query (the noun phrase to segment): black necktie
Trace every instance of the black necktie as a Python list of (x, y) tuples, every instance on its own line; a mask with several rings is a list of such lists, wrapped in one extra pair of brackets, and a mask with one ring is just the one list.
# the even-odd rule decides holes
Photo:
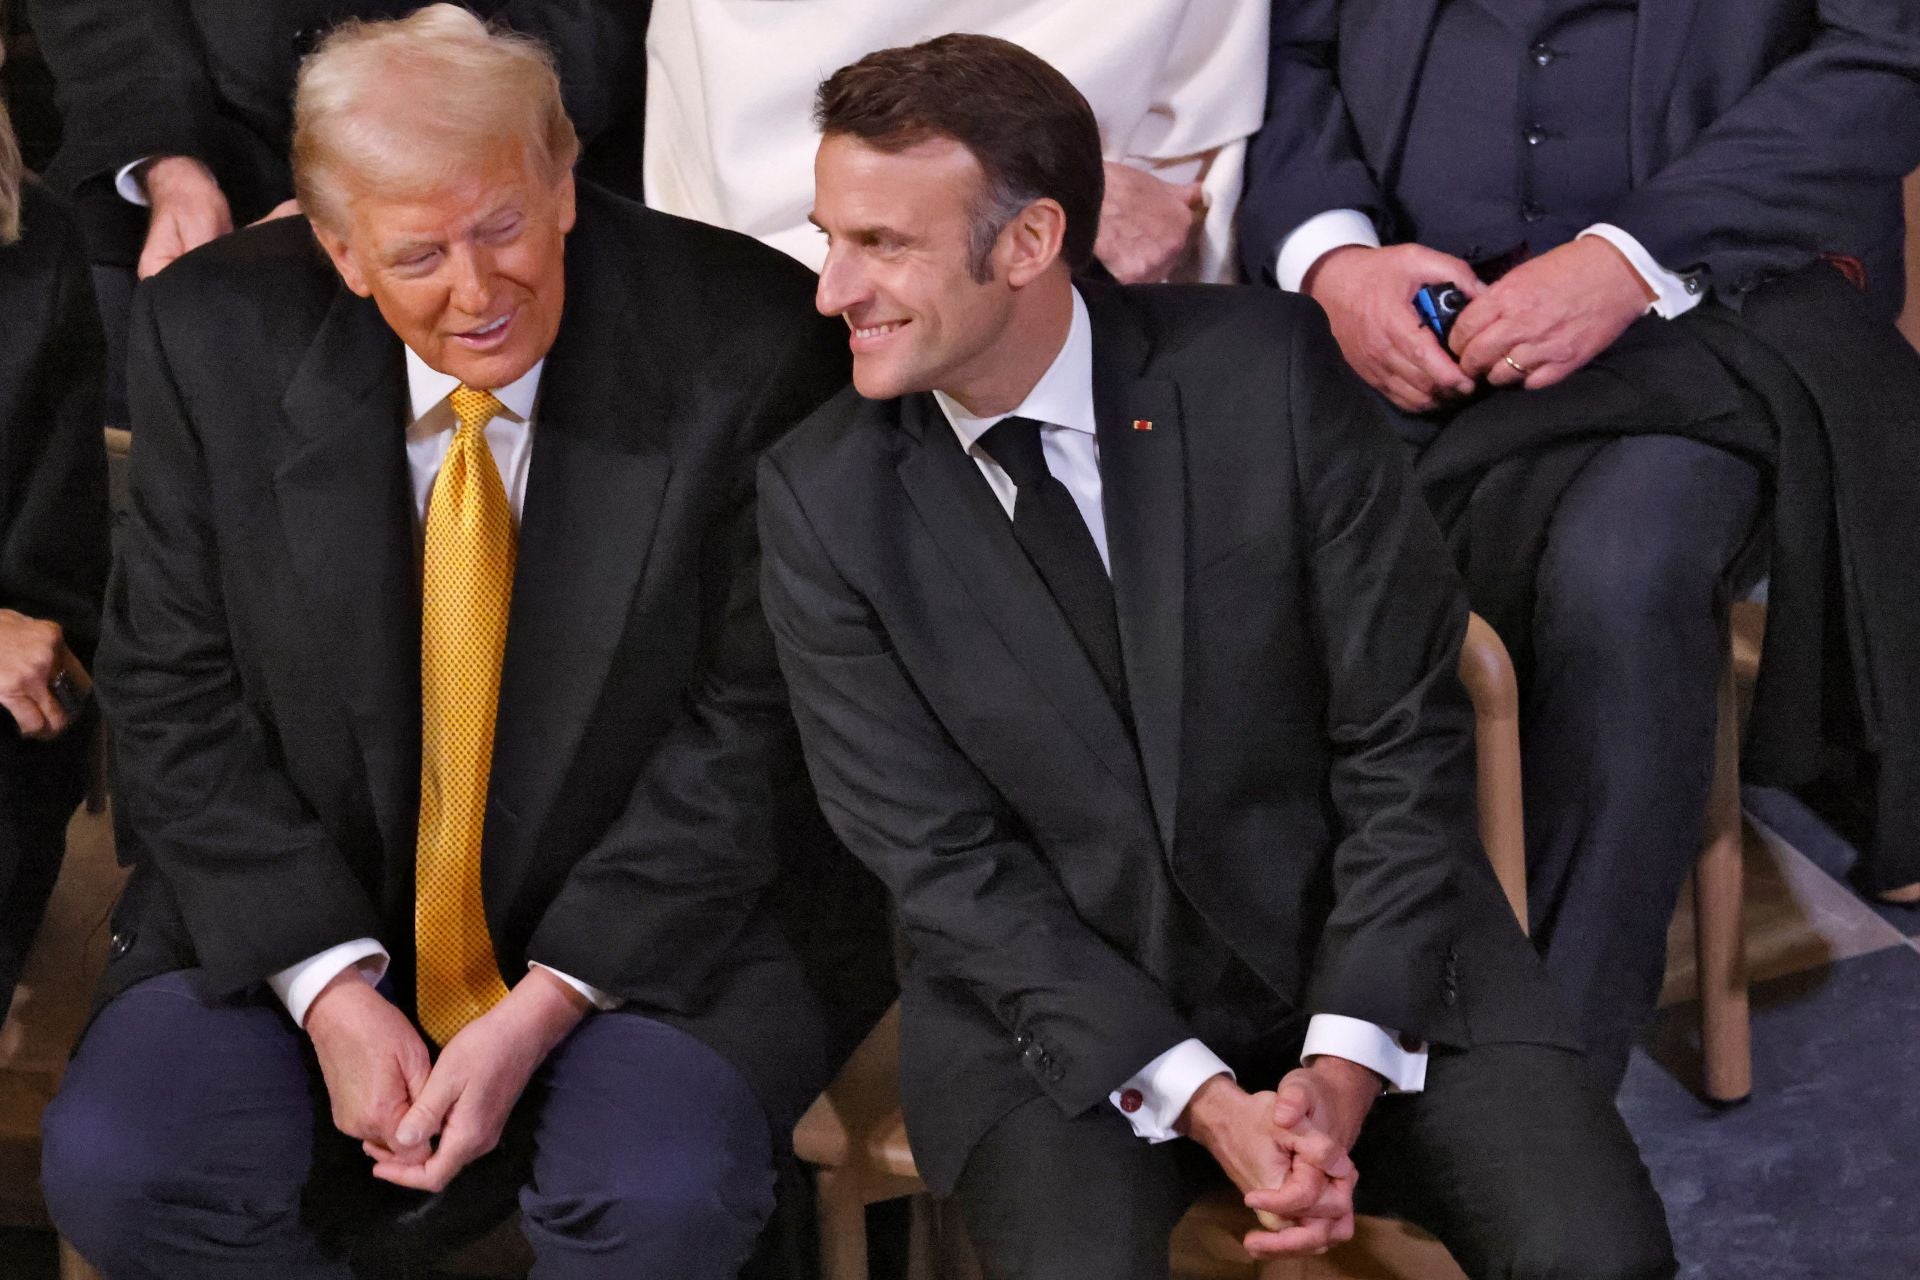
[(1013, 416), (998, 422), (978, 439), (979, 446), (1008, 474), (1017, 489), (1012, 522), (1016, 538), (1041, 576), (1100, 677), (1118, 713), (1132, 729), (1111, 583), (1091, 534), (1069, 490), (1048, 470), (1041, 444), (1039, 422)]

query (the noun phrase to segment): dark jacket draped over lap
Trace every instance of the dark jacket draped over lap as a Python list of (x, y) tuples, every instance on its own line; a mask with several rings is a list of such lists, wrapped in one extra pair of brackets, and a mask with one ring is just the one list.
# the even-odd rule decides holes
[(1422, 452), (1416, 471), (1475, 594), (1474, 605), (1511, 642), (1524, 681), (1535, 572), (1553, 512), (1566, 488), (1607, 441), (1635, 433), (1684, 436), (1729, 449), (1763, 467), (1773, 516), (1755, 551), (1765, 555), (1769, 604), (1763, 657), (1742, 766), (1750, 781), (1806, 785), (1840, 759), (1862, 761), (1872, 789), (1873, 837), (1860, 873), (1867, 888), (1885, 888), (1920, 880), (1920, 681), (1912, 651), (1920, 632), (1920, 527), (1912, 518), (1920, 481), (1920, 358), (1838, 271), (1816, 264), (1750, 293), (1740, 313), (1709, 303), (1672, 322), (1644, 319), (1591, 365), (1555, 387), (1522, 395), (1494, 394), (1460, 412)]

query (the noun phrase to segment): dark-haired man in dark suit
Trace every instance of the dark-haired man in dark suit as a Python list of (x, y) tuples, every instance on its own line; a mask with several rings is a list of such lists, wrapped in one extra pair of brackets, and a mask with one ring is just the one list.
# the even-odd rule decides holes
[[(1920, 880), (1913, 798), (1920, 793), (1920, 692), (1889, 657), (1913, 642), (1898, 511), (1872, 495), (1875, 475), (1916, 476), (1902, 393), (1862, 399), (1862, 383), (1912, 387), (1915, 360), (1890, 330), (1903, 290), (1900, 178), (1920, 163), (1920, 7), (1867, 0), (1275, 0), (1267, 122), (1251, 150), (1239, 237), (1246, 273), (1319, 301), (1348, 362), (1387, 401), (1458, 554), (1475, 606), (1503, 633), (1522, 675), (1525, 803), (1534, 938), (1579, 1019), (1597, 1081), (1613, 1089), (1660, 990), (1667, 922), (1702, 839), (1729, 599), (1763, 570), (1771, 510), (1773, 605), (1752, 763), (1782, 781), (1805, 781), (1854, 715), (1872, 746), (1883, 822), (1862, 883), (1891, 894)], [(1410, 306), (1416, 289), (1450, 281), (1471, 297), (1443, 347)], [(1824, 256), (1866, 291), (1854, 298)]]
[(990, 37), (957, 36), (869, 55), (821, 85), (814, 218), (829, 242), (815, 302), (848, 325), (856, 383), (766, 455), (760, 482), (766, 604), (823, 808), (845, 841), (892, 889), (909, 952), (902, 998), (902, 1096), (918, 1167), (935, 1193), (955, 1196), (989, 1277), (1162, 1280), (1171, 1228), (1205, 1181), (1229, 1175), (1266, 1219), (1246, 1242), (1260, 1256), (1321, 1249), (1351, 1233), (1355, 1190), (1436, 1230), (1472, 1276), (1656, 1277), (1674, 1269), (1662, 1212), (1617, 1115), (1587, 1083), (1548, 985), (1502, 899), (1474, 833), (1471, 709), (1455, 673), (1468, 610), (1403, 458), (1312, 307), (1256, 291), (1210, 287), (1076, 288), (1070, 270), (1089, 261), (1102, 183), (1097, 129), (1085, 101), (1044, 61)]

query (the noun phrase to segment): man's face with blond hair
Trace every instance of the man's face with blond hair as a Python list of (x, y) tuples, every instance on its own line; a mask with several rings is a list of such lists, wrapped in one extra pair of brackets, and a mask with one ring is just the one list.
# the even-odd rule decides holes
[(429, 366), (478, 389), (496, 389), (517, 380), (545, 357), (557, 336), (565, 298), (564, 244), (575, 222), (574, 180), (569, 172), (548, 179), (517, 142), (504, 142), (465, 170), (406, 194), (355, 189), (349, 176), (343, 228), (314, 227), (347, 287), (360, 296), (372, 298), (389, 326)]

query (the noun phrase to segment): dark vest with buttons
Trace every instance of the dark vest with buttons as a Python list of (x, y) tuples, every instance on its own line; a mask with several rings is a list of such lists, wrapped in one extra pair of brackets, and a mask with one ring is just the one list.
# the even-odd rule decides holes
[(1629, 189), (1629, 90), (1638, 0), (1445, 0), (1437, 15), (1415, 92), (1395, 197), (1407, 238), (1475, 263), (1520, 250), (1536, 255), (1570, 240), (1609, 212)]

